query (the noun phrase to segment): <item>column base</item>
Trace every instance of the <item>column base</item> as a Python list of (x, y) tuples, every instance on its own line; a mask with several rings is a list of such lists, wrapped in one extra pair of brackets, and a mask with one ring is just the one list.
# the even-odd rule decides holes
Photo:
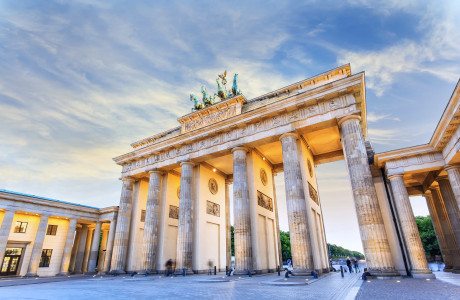
[(90, 272), (86, 272), (83, 274), (88, 275), (95, 275), (98, 273), (96, 271), (92, 271)]
[[(176, 269), (174, 273), (174, 275), (183, 275), (183, 270), (181, 269)], [(186, 274), (186, 275), (190, 275), (194, 274), (193, 270), (191, 269), (187, 269), (185, 270)]]
[(55, 275), (57, 276), (69, 276), (70, 274), (70, 272), (61, 272), (57, 274)]
[(125, 274), (126, 274), (126, 271), (122, 270), (111, 270), (108, 274), (114, 275)]
[(295, 276), (308, 276), (312, 275), (312, 271), (316, 271), (315, 270), (307, 269), (298, 269), (294, 268), (292, 272), (292, 275)]
[(388, 278), (388, 279), (398, 278), (402, 278), (400, 273), (399, 273), (395, 270), (389, 269), (391, 270), (376, 270), (368, 269), (368, 272), (373, 276), (379, 279), (384, 279)]
[(27, 277), (39, 277), (37, 273), (28, 273), (24, 276)]
[(159, 274), (158, 273), (158, 271), (156, 270), (142, 270), (137, 272), (139, 273), (137, 274), (141, 275), (145, 275), (147, 273), (149, 275)]
[(444, 267), (443, 271), (446, 272), (452, 272), (453, 268), (451, 267)]
[(451, 270), (451, 272), (456, 274), (460, 274), (460, 267), (453, 267)]
[(412, 278), (419, 279), (434, 279), (436, 278), (434, 274), (430, 271), (412, 271), (411, 274), (412, 274)]
[(255, 271), (245, 270), (234, 270), (233, 275), (248, 275), (249, 273), (250, 271), (251, 273), (251, 275), (256, 274)]

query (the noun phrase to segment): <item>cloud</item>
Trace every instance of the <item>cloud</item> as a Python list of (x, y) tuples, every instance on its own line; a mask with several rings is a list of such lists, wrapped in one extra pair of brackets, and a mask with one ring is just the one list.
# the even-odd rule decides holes
[(391, 115), (389, 114), (377, 114), (373, 112), (368, 112), (367, 115), (367, 121), (373, 123), (377, 122), (381, 120), (387, 120), (400, 121), (400, 119), (396, 117), (391, 117)]
[[(367, 87), (374, 90), (377, 96), (382, 96), (385, 92), (397, 79), (397, 74), (410, 73), (429, 73), (448, 82), (456, 82), (460, 73), (460, 66), (458, 62), (460, 58), (460, 44), (453, 41), (460, 40), (460, 20), (457, 16), (460, 12), (460, 6), (457, 1), (446, 2), (429, 5), (429, 10), (423, 4), (423, 14), (418, 25), (418, 31), (425, 35), (421, 40), (414, 40), (407, 38), (379, 50), (342, 50), (337, 61), (341, 64), (349, 62), (357, 71), (366, 70), (367, 79)], [(420, 6), (414, 7), (415, 3), (411, 2), (406, 5), (400, 1), (391, 1), (389, 5), (384, 6), (385, 10), (414, 9), (414, 13), (420, 13)], [(363, 4), (369, 1), (358, 1)]]

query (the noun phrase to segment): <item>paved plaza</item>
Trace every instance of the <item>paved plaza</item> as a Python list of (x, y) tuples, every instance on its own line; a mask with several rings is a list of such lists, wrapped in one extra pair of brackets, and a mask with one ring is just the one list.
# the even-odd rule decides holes
[(147, 276), (119, 276), (115, 277), (109, 276), (97, 277), (83, 276), (19, 279), (0, 279), (0, 294), (2, 299), (150, 299), (287, 299), (411, 299), (460, 299), (460, 275), (439, 272), (435, 272), (441, 279), (436, 280), (414, 279), (364, 281), (360, 280), (360, 274), (345, 274), (343, 279), (338, 272), (322, 276), (319, 280), (309, 279), (307, 285), (288, 286), (267, 284), (285, 280), (274, 274), (249, 277), (232, 276), (231, 281), (217, 282), (217, 278), (225, 279), (223, 274), (215, 276), (199, 275), (183, 277)]

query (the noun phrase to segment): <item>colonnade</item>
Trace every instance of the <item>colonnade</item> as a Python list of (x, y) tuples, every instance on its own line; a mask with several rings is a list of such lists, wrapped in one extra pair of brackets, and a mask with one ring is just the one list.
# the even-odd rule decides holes
[[(100, 249), (100, 238), (102, 222), (98, 221), (94, 229), (90, 229), (87, 224), (81, 224), (81, 227), (77, 228), (77, 219), (70, 217), (61, 260), (58, 275), (66, 275), (70, 273), (96, 273), (97, 257), (101, 258), (103, 253), (102, 248)], [(49, 220), (51, 216), (47, 214), (41, 214), (38, 226), (33, 243), (30, 258), (27, 265), (27, 271), (26, 276), (31, 277), (38, 276), (38, 271)], [(9, 234), (13, 225), (13, 219), (16, 212), (11, 210), (6, 210), (0, 228), (0, 262), (3, 261), (5, 250), (7, 246)], [(111, 225), (109, 230), (104, 230), (102, 244), (106, 245), (106, 252), (109, 253), (113, 244), (113, 238), (115, 234), (115, 228), (116, 220), (111, 220)], [(99, 273), (106, 272), (110, 265), (110, 259), (108, 259), (109, 254), (98, 266)]]

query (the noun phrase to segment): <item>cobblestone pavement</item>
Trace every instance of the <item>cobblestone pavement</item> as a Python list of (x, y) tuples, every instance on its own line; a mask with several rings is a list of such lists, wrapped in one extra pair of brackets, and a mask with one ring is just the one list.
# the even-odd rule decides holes
[(275, 275), (270, 275), (236, 278), (231, 282), (213, 282), (205, 283), (201, 282), (208, 276), (199, 276), (177, 277), (171, 278), (154, 276), (144, 277), (140, 276), (133, 279), (128, 276), (98, 278), (72, 279), (65, 281), (16, 286), (10, 286), (0, 287), (0, 299), (95, 299), (99, 298), (104, 299), (206, 299), (284, 299), (288, 298), (297, 299), (344, 299), (352, 286), (358, 282), (358, 275), (352, 274), (341, 278), (339, 273), (334, 273), (321, 278), (310, 285), (298, 286), (264, 286), (260, 282), (280, 279)]
[[(357, 295), (356, 299), (403, 299), (407, 300), (418, 299), (441, 299), (445, 300), (450, 299), (460, 299), (460, 286), (449, 283), (443, 279), (433, 280), (405, 278), (398, 281), (399, 280), (374, 280), (363, 282), (363, 283)], [(441, 272), (435, 272), (435, 275), (440, 275), (444, 277), (452, 278), (454, 274), (445, 273)], [(456, 284), (458, 284), (460, 277), (457, 277), (452, 281), (453, 284), (456, 279)]]
[(210, 278), (216, 278), (216, 276), (197, 275), (184, 277), (179, 277), (139, 276), (132, 278), (128, 276), (108, 277), (74, 277), (67, 280), (52, 282), (45, 280), (19, 279), (9, 280), (10, 284), (18, 284), (14, 286), (6, 286), (0, 287), (0, 299), (76, 299), (80, 300), (89, 299), (194, 299), (272, 299), (347, 299), (384, 299), (460, 299), (460, 287), (440, 280), (401, 279), (399, 283), (394, 280), (374, 280), (367, 282), (358, 279), (361, 274), (345, 273), (342, 279), (339, 272), (326, 275), (308, 285), (300, 286), (268, 286), (261, 283), (281, 279), (273, 274), (249, 278), (245, 276), (241, 278), (234, 276), (230, 282), (206, 282)]

